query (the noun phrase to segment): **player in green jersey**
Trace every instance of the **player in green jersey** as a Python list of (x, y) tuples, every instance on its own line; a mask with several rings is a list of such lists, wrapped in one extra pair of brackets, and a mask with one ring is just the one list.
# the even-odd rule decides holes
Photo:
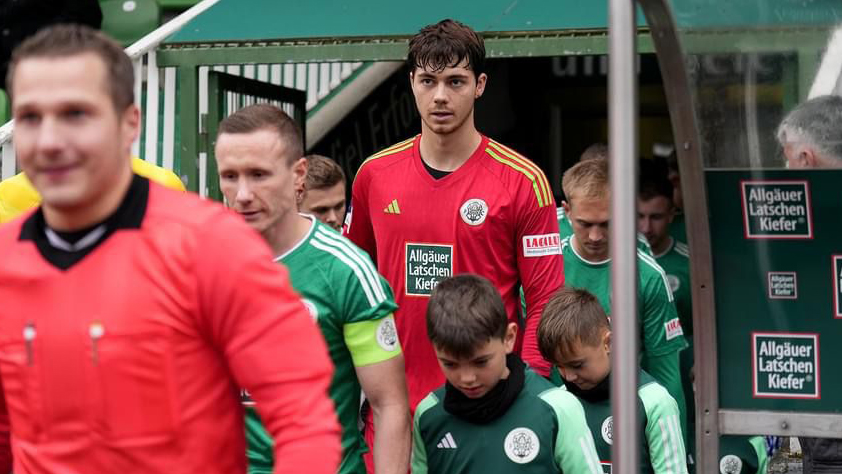
[[(611, 449), (613, 437), (613, 421), (610, 402), (611, 334), (608, 319), (598, 300), (585, 289), (563, 288), (551, 297), (544, 309), (538, 331), (539, 348), (543, 356), (555, 364), (568, 390), (582, 400), (588, 425), (593, 435), (604, 472), (611, 474)], [(640, 466), (636, 472), (643, 474), (687, 474), (683, 435), (680, 426), (678, 405), (665, 388), (642, 369), (638, 376), (637, 394), (638, 398), (640, 434)]]
[[(565, 172), (562, 184), (567, 199), (566, 210), (573, 226), (574, 234), (561, 242), (564, 261), (565, 286), (586, 289), (597, 297), (606, 312), (610, 314), (610, 266), (609, 251), (610, 189), (608, 181), (608, 163), (604, 160), (591, 160), (580, 162)], [(681, 413), (682, 429), (686, 431), (686, 417), (685, 404), (679, 369), (679, 352), (687, 346), (666, 276), (661, 268), (651, 256), (638, 250), (638, 314), (641, 339), (641, 366), (669, 391), (678, 404)]]
[(672, 186), (672, 192), (671, 197), (675, 210), (673, 219), (669, 226), (669, 234), (678, 241), (686, 244), (688, 241), (686, 231), (685, 215), (683, 211), (683, 196), (681, 186), (680, 176), (678, 168), (677, 157), (674, 150), (665, 157), (667, 166), (667, 177)]
[(650, 160), (641, 160), (641, 177), (638, 194), (638, 231), (649, 241), (655, 261), (664, 269), (675, 300), (679, 318), (686, 337), (690, 338), (693, 333), (689, 265), (689, 250), (686, 244), (678, 240), (670, 235), (670, 227), (675, 218), (676, 208), (673, 202), (673, 188), (666, 176), (666, 171)]
[(414, 420), (412, 474), (481, 474), (534, 473), (595, 474), (600, 471), (591, 433), (587, 428), (581, 403), (567, 391), (554, 386), (525, 366), (524, 362), (512, 352), (516, 340), (517, 324), (509, 323), (502, 299), (489, 280), (475, 275), (465, 274), (442, 280), (433, 291), (427, 309), (427, 331), (446, 379), (445, 386), (429, 394), (417, 407)]
[[(608, 156), (608, 148), (606, 144), (597, 142), (589, 146), (581, 155), (579, 161), (600, 160), (607, 160)], [(562, 206), (557, 208), (557, 216), (560, 232), (560, 240), (565, 238), (573, 234), (573, 229), (565, 210), (569, 205), (566, 201), (562, 200)], [(646, 238), (642, 233), (637, 233), (637, 247), (646, 254), (651, 255), (652, 251)]]
[[(568, 205), (566, 201), (562, 201), (562, 206), (557, 208), (557, 216), (560, 232), (560, 239), (563, 239), (573, 235), (573, 228), (565, 212), (565, 205)], [(638, 232), (637, 237), (637, 246), (638, 250), (648, 255), (652, 255), (653, 252), (647, 239), (642, 233)]]
[[(374, 449), (377, 474), (405, 474), (408, 469), (410, 445), (410, 425), (403, 359), (392, 314), (396, 308), (391, 290), (365, 253), (325, 224), (297, 212), (295, 190), (305, 178), (307, 161), (303, 158), (301, 135), (296, 124), (280, 109), (269, 105), (254, 105), (243, 109), (221, 121), (216, 146), (216, 156), (221, 188), (229, 206), (238, 213), (268, 241), (276, 256), (276, 260), (288, 268), (293, 286), (299, 293), (318, 324), (326, 341), (335, 370), (329, 392), (342, 428), (343, 459), (339, 470), (341, 474), (362, 474), (366, 472), (362, 456), (368, 449), (358, 429), (360, 388), (369, 400), (377, 427)], [(271, 438), (264, 430), (245, 393), (249, 473), (271, 473), (273, 464)]]

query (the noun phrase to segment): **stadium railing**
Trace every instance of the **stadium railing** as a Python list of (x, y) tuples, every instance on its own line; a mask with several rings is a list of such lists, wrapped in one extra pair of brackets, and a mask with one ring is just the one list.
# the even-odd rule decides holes
[[(142, 126), (141, 136), (133, 145), (132, 154), (154, 164), (170, 169), (175, 168), (177, 151), (176, 110), (178, 94), (175, 67), (158, 67), (156, 57), (157, 49), (166, 39), (220, 0), (202, 0), (125, 49), (135, 66), (135, 99), (141, 110)], [(232, 65), (223, 64), (199, 67), (199, 114), (207, 113), (207, 78), (210, 71), (219, 71), (306, 91), (308, 116), (308, 144), (312, 143), (311, 130), (317, 138), (326, 132), (318, 130), (332, 128), (347, 110), (338, 112), (325, 104), (337, 96), (350, 82), (367, 82), (366, 91), (378, 84), (398, 68), (400, 64), (388, 64), (353, 62)], [(0, 179), (5, 179), (17, 173), (12, 134), (14, 124), (11, 120), (0, 127)], [(343, 108), (347, 109), (355, 104), (343, 99)], [(309, 127), (310, 119), (319, 123), (317, 127)], [(360, 89), (355, 89), (351, 95), (359, 95)], [(203, 165), (200, 174), (205, 172)]]

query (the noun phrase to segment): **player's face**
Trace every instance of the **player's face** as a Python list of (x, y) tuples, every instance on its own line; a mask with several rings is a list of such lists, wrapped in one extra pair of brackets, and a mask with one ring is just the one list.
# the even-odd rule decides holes
[(555, 363), (558, 367), (561, 374), (566, 381), (574, 384), (583, 390), (592, 389), (606, 378), (610, 371), (610, 331), (605, 331), (601, 343), (594, 345), (586, 345), (578, 341), (570, 348), (570, 354), (563, 354), (557, 351)]
[(345, 218), (346, 208), (346, 193), (344, 182), (338, 182), (332, 187), (321, 189), (312, 189), (304, 191), (302, 195), (302, 199), (298, 207), (300, 212), (312, 214), (322, 222), (330, 226), (336, 230), (340, 231)]
[(220, 187), (229, 207), (241, 215), (249, 225), (265, 236), (269, 233), (281, 231), (287, 221), (297, 213), (294, 191), (296, 183), (303, 181), (306, 171), (306, 159), (300, 158), (291, 163), (287, 146), (273, 130), (261, 129), (250, 133), (222, 133), (217, 140), (215, 151), (220, 182)]
[(84, 53), (63, 57), (36, 57), (22, 60), (15, 69), (12, 88), (15, 150), (21, 167), (41, 196), (46, 210), (55, 210), (67, 216), (100, 206), (112, 192), (121, 192), (115, 185), (130, 172), (130, 148), (138, 132), (139, 114), (134, 104), (123, 111), (117, 111), (112, 101), (104, 62), (95, 53)]
[(576, 249), (583, 257), (591, 261), (599, 261), (607, 259), (609, 254), (609, 237), (610, 201), (609, 197), (601, 198), (582, 198), (573, 196), (565, 206), (565, 210), (574, 232)]
[(508, 377), (509, 371), (506, 364), (506, 355), (511, 353), (514, 347), (517, 326), (511, 322), (503, 339), (493, 338), (483, 345), (475, 349), (471, 357), (462, 358), (453, 356), (446, 351), (437, 347), (435, 349), (439, 364), (448, 382), (469, 398), (476, 399), (488, 393), (502, 379)]
[(447, 67), (440, 71), (433, 71), (422, 68), (416, 68), (410, 75), (412, 89), (424, 129), (436, 134), (447, 135), (459, 130), (467, 123), (472, 127), (473, 121), (474, 101), (484, 93), (487, 76), (483, 73), (476, 77), (473, 71), (465, 67), (468, 61), (464, 60), (455, 67)]
[(657, 196), (648, 200), (638, 199), (638, 232), (644, 234), (655, 253), (661, 253), (669, 243), (669, 226), (673, 219), (674, 215), (674, 208), (670, 199), (663, 196)]

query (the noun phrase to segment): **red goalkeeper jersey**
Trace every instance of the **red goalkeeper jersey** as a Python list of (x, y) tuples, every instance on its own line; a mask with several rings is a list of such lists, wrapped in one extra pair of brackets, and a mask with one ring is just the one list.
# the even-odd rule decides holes
[(536, 332), (541, 311), (552, 293), (563, 284), (563, 261), (561, 257), (554, 199), (544, 174), (536, 165), (507, 147), (485, 137), (470, 158), (457, 170), (440, 179), (434, 179), (425, 168), (419, 153), (420, 135), (377, 153), (363, 163), (354, 181), (352, 192), (352, 209), (347, 234), (357, 245), (369, 252), (394, 290), (399, 307), (395, 317), (404, 354), (411, 407), (445, 381), (426, 333), (425, 313), (429, 295), (439, 280), (460, 273), (474, 273), (490, 279), (501, 294), (511, 321), (519, 321), (518, 287), (523, 284), (529, 310), (526, 320), (522, 349), (523, 358), (540, 373), (547, 373), (550, 365), (541, 358), (536, 341)]
[(2, 386), (0, 402), (0, 472), (9, 472), (9, 440), (14, 460), (14, 472), (22, 474), (176, 473), (245, 474), (246, 468), (243, 413), (238, 387), (247, 389), (258, 404), (265, 426), (275, 440), (276, 473), (335, 473), (340, 454), (338, 425), (326, 392), (332, 371), (323, 340), (280, 265), (274, 264), (268, 246), (237, 216), (194, 195), (168, 190), (136, 176), (119, 209), (104, 223), (106, 231), (95, 244), (79, 252), (57, 249), (48, 238), (41, 209), (0, 227), (0, 371)]

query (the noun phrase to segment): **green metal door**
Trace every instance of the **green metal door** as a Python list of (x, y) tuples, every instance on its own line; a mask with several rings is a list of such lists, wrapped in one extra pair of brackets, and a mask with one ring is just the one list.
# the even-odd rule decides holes
[(269, 103), (282, 109), (300, 125), (303, 141), (305, 137), (306, 115), (306, 92), (216, 71), (210, 71), (208, 77), (208, 111), (204, 136), (207, 153), (207, 196), (212, 199), (222, 201), (215, 158), (214, 149), (220, 121), (240, 109), (253, 104), (262, 103)]

